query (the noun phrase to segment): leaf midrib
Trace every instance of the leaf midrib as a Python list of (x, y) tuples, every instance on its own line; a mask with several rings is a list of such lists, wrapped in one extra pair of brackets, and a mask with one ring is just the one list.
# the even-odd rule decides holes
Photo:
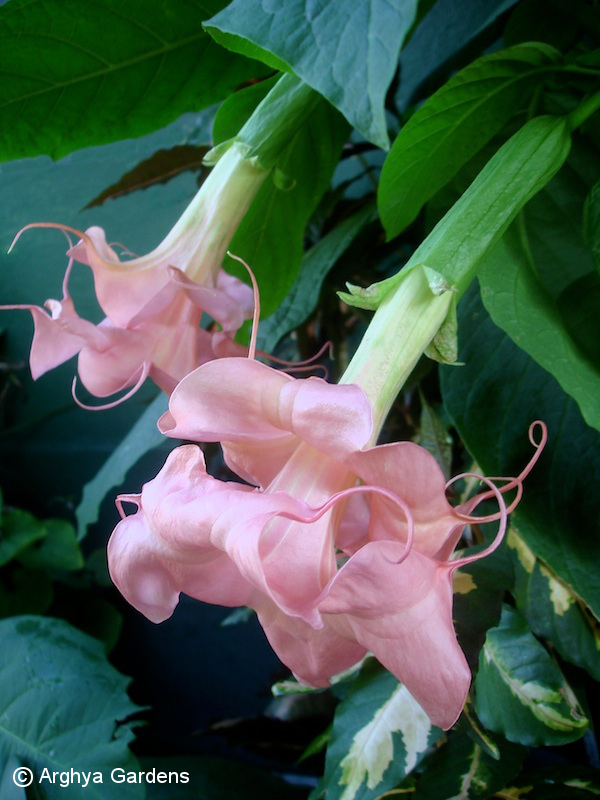
[[(564, 732), (568, 732), (579, 727), (573, 719), (571, 714), (566, 718), (559, 712), (560, 706), (556, 701), (546, 701), (542, 703), (536, 701), (530, 697), (520, 688), (521, 682), (516, 679), (511, 678), (509, 673), (501, 661), (496, 658), (492, 649), (487, 642), (484, 647), (490, 659), (494, 665), (503, 682), (527, 709), (531, 709), (534, 705), (540, 715), (531, 712), (536, 719), (540, 721), (552, 730), (558, 730), (555, 725), (549, 723), (556, 720), (550, 715), (545, 713), (544, 708), (548, 706), (556, 708), (557, 713), (566, 723), (570, 723), (570, 727)], [(542, 716), (549, 721), (547, 725), (539, 717)], [(570, 707), (563, 698), (561, 705), (564, 704), (570, 709)], [(543, 686), (545, 684), (534, 682), (539, 686)], [(552, 691), (551, 687), (544, 686)]]
[[(6, 102), (0, 102), (0, 110), (7, 108), (11, 105), (29, 100), (33, 98), (61, 90), (99, 78), (104, 78), (111, 74), (121, 70), (160, 56), (164, 56), (178, 49), (182, 48), (199, 40), (205, 39), (208, 35), (201, 30), (194, 34), (171, 43), (166, 43), (162, 46), (145, 52), (139, 55), (114, 64), (110, 64), (104, 68), (89, 72), (72, 79), (54, 83), (49, 87), (45, 87), (10, 100)], [(8, 74), (0, 70), (0, 76)], [(73, 45), (72, 41), (67, 43)]]

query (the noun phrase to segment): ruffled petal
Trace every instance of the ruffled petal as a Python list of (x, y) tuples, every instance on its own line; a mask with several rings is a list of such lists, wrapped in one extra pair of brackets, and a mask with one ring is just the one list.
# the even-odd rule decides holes
[(246, 478), (262, 486), (272, 481), (301, 440), (322, 452), (340, 459), (367, 443), (372, 431), (372, 413), (370, 405), (362, 390), (352, 385), (331, 385), (319, 378), (297, 379), (251, 359), (232, 358), (205, 364), (186, 377), (173, 393), (168, 410), (159, 421), (159, 429), (168, 436), (199, 441), (222, 441), (227, 463)]
[(375, 655), (382, 664), (400, 680), (424, 709), (434, 724), (448, 730), (461, 713), (471, 681), (471, 673), (455, 635), (452, 618), (452, 588), (450, 567), (413, 550), (400, 564), (403, 546), (392, 542), (372, 542), (365, 546), (346, 563), (332, 581), (327, 595), (319, 606), (326, 624), (332, 624), (343, 635), (350, 636)]
[[(198, 447), (187, 445), (173, 451), (156, 478), (143, 487), (140, 503), (148, 527), (169, 560), (192, 564), (205, 563), (207, 553), (214, 559), (218, 552), (226, 553), (247, 584), (267, 596), (285, 612), (300, 615), (318, 623), (319, 618), (314, 609), (316, 600), (331, 576), (331, 563), (323, 567), (322, 558), (333, 559), (333, 548), (330, 555), (314, 540), (324, 538), (318, 524), (326, 525), (325, 519), (306, 525), (279, 516), (307, 518), (313, 512), (306, 504), (280, 492), (265, 494), (245, 485), (217, 480), (207, 474), (202, 453)], [(229, 598), (222, 592), (220, 602), (229, 605), (241, 605), (240, 597)], [(177, 585), (178, 590), (189, 593), (189, 578), (186, 584)], [(193, 597), (207, 599), (198, 588), (194, 588)], [(289, 570), (289, 557), (296, 555), (293, 572)], [(213, 581), (210, 580), (210, 597), (214, 596)]]
[[(193, 303), (214, 319), (226, 331), (235, 331), (239, 329), (245, 320), (252, 316), (252, 304), (248, 312), (247, 293), (252, 301), (252, 290), (236, 278), (227, 275), (229, 281), (219, 280), (216, 287), (197, 284), (191, 280), (179, 269), (170, 266), (169, 271), (171, 279), (177, 287), (182, 289)], [(229, 282), (239, 283), (246, 291), (242, 291)], [(242, 305), (238, 297), (242, 297), (246, 302)], [(220, 275), (225, 273), (221, 270)], [(220, 284), (226, 288), (221, 288)]]
[[(446, 480), (434, 457), (421, 447), (411, 442), (399, 442), (375, 447), (351, 455), (347, 461), (348, 466), (355, 471), (365, 484), (379, 486), (395, 493), (409, 506), (414, 524), (414, 549), (427, 556), (443, 555), (449, 557), (464, 527), (446, 498)], [(404, 543), (406, 539), (406, 518), (387, 500), (375, 494), (370, 498), (371, 516), (369, 535), (370, 540), (396, 540)]]
[(159, 429), (168, 436), (197, 441), (249, 441), (280, 438), (290, 434), (279, 426), (278, 399), (283, 387), (294, 379), (284, 373), (278, 372), (256, 361), (243, 358), (231, 358), (210, 362), (197, 369), (182, 380), (170, 399), (169, 410), (159, 420)]
[(299, 447), (298, 439), (293, 434), (275, 439), (266, 440), (259, 446), (254, 442), (240, 442), (234, 441), (222, 442), (223, 455), (227, 466), (241, 478), (264, 489), (272, 483)]
[(86, 346), (81, 352), (79, 360), (79, 372), (82, 382), (89, 392), (99, 397), (105, 397), (135, 384), (145, 365), (149, 365), (149, 375), (163, 391), (170, 393), (181, 379), (201, 363), (213, 358), (211, 335), (199, 327), (201, 312), (182, 294), (169, 306), (154, 318), (128, 328), (117, 327), (108, 319), (102, 320), (97, 330), (103, 334), (107, 343), (100, 349)]
[(4, 310), (27, 310), (32, 314), (34, 325), (34, 332), (30, 354), (30, 367), (32, 376), (35, 380), (48, 371), (65, 362), (78, 353), (86, 344), (91, 343), (97, 346), (108, 347), (109, 340), (91, 323), (78, 316), (74, 309), (72, 301), (67, 296), (63, 301), (47, 300), (46, 305), (51, 314), (41, 307), (26, 304), (0, 306)]
[(117, 525), (108, 543), (108, 564), (112, 580), (128, 602), (154, 623), (159, 623), (171, 616), (178, 602), (180, 591), (200, 601), (233, 607), (246, 604), (252, 596), (253, 589), (242, 577), (234, 564), (225, 554), (213, 548), (196, 552), (195, 557), (167, 548), (150, 527), (142, 510), (127, 518)]
[(212, 540), (213, 528), (225, 508), (235, 504), (234, 493), (247, 494), (252, 489), (236, 484), (223, 484), (207, 474), (201, 449), (194, 446), (184, 446), (172, 452), (156, 478), (143, 487), (137, 513), (120, 521), (109, 542), (108, 554), (111, 577), (126, 599), (152, 621), (159, 622), (171, 615), (182, 592), (202, 601), (231, 606), (245, 605), (250, 599), (254, 589), (242, 576), (236, 565), (223, 550), (215, 546)]
[(329, 678), (353, 666), (365, 656), (366, 650), (353, 639), (344, 638), (335, 629), (328, 627), (316, 629), (307, 624), (304, 620), (286, 615), (266, 598), (252, 600), (261, 625), (269, 642), (280, 659), (294, 674), (299, 681), (317, 688), (323, 688), (329, 685)]
[[(96, 295), (99, 303), (105, 314), (116, 326), (125, 327), (133, 322), (139, 322), (145, 316), (155, 313), (170, 302), (177, 290), (171, 283), (167, 269), (169, 262), (153, 253), (121, 263), (115, 251), (107, 244), (104, 230), (98, 227), (91, 227), (84, 233), (76, 231), (81, 237), (81, 241), (68, 251), (68, 255), (81, 263), (88, 264), (93, 271)], [(56, 226), (70, 231), (67, 226)]]
[(216, 284), (218, 289), (227, 295), (240, 309), (244, 320), (252, 318), (254, 310), (254, 294), (251, 287), (236, 277), (231, 275), (221, 268), (218, 272)]

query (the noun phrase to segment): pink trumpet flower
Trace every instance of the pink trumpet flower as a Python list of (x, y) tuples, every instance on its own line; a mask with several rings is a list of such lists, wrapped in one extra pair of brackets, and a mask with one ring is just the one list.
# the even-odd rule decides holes
[[(236, 344), (233, 337), (244, 321), (252, 316), (253, 295), (250, 287), (220, 269), (226, 247), (268, 172), (244, 159), (244, 153), (235, 144), (220, 160), (180, 219), (161, 244), (149, 254), (122, 262), (100, 228), (94, 227), (82, 232), (68, 226), (48, 223), (26, 226), (57, 228), (81, 240), (67, 252), (70, 258), (64, 279), (62, 301), (47, 300), (44, 308), (33, 305), (5, 305), (0, 308), (30, 310), (34, 321), (34, 334), (30, 357), (31, 372), (34, 379), (79, 353), (78, 374), (86, 389), (95, 396), (104, 398), (124, 390), (130, 390), (119, 402), (128, 397), (149, 377), (168, 395), (183, 377), (201, 364), (218, 357), (244, 353), (246, 349)], [(106, 317), (97, 326), (77, 314), (69, 292), (68, 281), (75, 260), (92, 269), (97, 300)], [(221, 327), (218, 331), (201, 329), (200, 322), (204, 312)]]
[[(332, 676), (358, 662), (369, 651), (405, 684), (436, 725), (449, 729), (461, 712), (470, 683), (470, 671), (455, 636), (452, 619), (452, 573), (461, 566), (493, 551), (503, 538), (507, 515), (520, 499), (523, 479), (536, 461), (545, 441), (546, 429), (530, 463), (521, 475), (499, 488), (486, 479), (488, 490), (455, 509), (446, 498), (447, 482), (433, 457), (417, 444), (405, 442), (368, 447), (373, 433), (372, 408), (362, 389), (354, 385), (332, 385), (319, 378), (295, 379), (249, 358), (233, 358), (201, 365), (175, 388), (159, 427), (167, 435), (201, 441), (220, 441), (228, 466), (256, 488), (241, 483), (217, 481), (207, 474), (201, 452), (192, 445), (176, 448), (157, 477), (143, 487), (141, 495), (121, 497), (138, 505), (136, 514), (122, 518), (110, 539), (108, 555), (112, 579), (128, 601), (156, 623), (172, 615), (181, 591), (202, 601), (228, 606), (247, 605), (255, 609), (273, 649), (301, 681), (316, 687), (326, 686)], [(485, 550), (467, 558), (452, 557), (466, 523), (499, 520), (497, 539)], [(495, 498), (500, 510), (494, 515), (474, 519), (472, 512), (483, 499)], [(502, 494), (516, 487), (518, 496), (507, 509)]]

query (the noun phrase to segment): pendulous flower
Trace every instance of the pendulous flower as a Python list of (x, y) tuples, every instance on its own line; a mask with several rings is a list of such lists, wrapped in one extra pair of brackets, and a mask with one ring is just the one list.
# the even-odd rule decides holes
[[(235, 142), (216, 165), (190, 205), (162, 243), (148, 255), (123, 261), (107, 242), (102, 228), (94, 227), (82, 232), (65, 225), (42, 223), (26, 227), (52, 227), (77, 236), (81, 240), (68, 250), (69, 262), (64, 279), (62, 300), (47, 300), (44, 308), (33, 305), (5, 305), (3, 309), (25, 309), (31, 311), (34, 321), (34, 334), (30, 357), (31, 374), (35, 379), (78, 353), (78, 375), (89, 393), (104, 398), (130, 388), (126, 398), (149, 377), (166, 393), (170, 393), (183, 377), (201, 364), (218, 357), (247, 352), (234, 342), (234, 334), (252, 314), (254, 296), (249, 286), (220, 269), (227, 246), (268, 172), (245, 157), (246, 151)], [(96, 296), (105, 317), (97, 326), (78, 316), (67, 284), (75, 260), (92, 269)], [(204, 312), (221, 328), (211, 331), (199, 327)]]
[[(508, 510), (502, 496), (507, 489), (519, 487), (543, 447), (543, 440), (526, 471), (499, 489), (487, 480), (489, 490), (454, 509), (446, 498), (446, 481), (434, 458), (417, 444), (405, 442), (369, 447), (373, 434), (372, 406), (361, 388), (354, 385), (331, 385), (318, 378), (295, 379), (251, 359), (232, 358), (202, 365), (178, 384), (159, 426), (166, 435), (200, 441), (220, 441), (229, 467), (250, 484), (217, 481), (207, 473), (200, 450), (192, 444), (175, 449), (157, 477), (143, 487), (141, 495), (121, 497), (138, 505), (137, 513), (122, 519), (110, 539), (108, 555), (112, 579), (128, 601), (156, 623), (172, 615), (181, 591), (202, 601), (228, 606), (247, 605), (255, 609), (273, 649), (301, 681), (314, 686), (326, 686), (333, 675), (355, 664), (369, 651), (404, 683), (435, 724), (449, 729), (461, 712), (470, 683), (470, 671), (455, 636), (452, 619), (452, 573), (459, 567), (494, 550), (503, 537)], [(477, 556), (451, 558), (477, 503), (494, 496), (501, 510), (482, 521), (500, 520), (499, 531), (493, 544)]]

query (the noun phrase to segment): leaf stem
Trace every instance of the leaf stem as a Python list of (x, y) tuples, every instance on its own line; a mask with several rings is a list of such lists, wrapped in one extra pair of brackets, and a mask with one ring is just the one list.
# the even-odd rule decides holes
[(600, 91), (599, 91), (582, 100), (584, 101), (568, 115), (567, 119), (571, 132), (581, 125), (599, 109), (600, 109)]

